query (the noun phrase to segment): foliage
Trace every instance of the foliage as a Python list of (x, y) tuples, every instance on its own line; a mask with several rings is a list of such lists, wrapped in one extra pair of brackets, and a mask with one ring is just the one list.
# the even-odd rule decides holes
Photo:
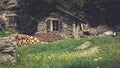
[(9, 31), (8, 34), (6, 30), (0, 30), (0, 37), (5, 37), (10, 35)]
[[(24, 9), (23, 12), (27, 14), (31, 14), (30, 15), (32, 14), (32, 16), (36, 16), (38, 13), (43, 12), (51, 8), (55, 8), (54, 9), (58, 7), (59, 7), (75, 15), (79, 16), (80, 14), (79, 15), (78, 14), (79, 12), (80, 13), (82, 7), (84, 3), (84, 0), (22, 0), (20, 1), (24, 3), (24, 5), (21, 5), (20, 8)], [(34, 13), (32, 10), (30, 9), (34, 9)]]
[[(8, 68), (119, 68), (120, 66), (120, 52), (119, 47), (120, 49), (120, 44), (119, 39), (113, 38), (82, 38), (78, 40), (76, 39), (72, 39), (57, 41), (52, 43), (44, 44), (37, 44), (31, 45), (24, 47), (20, 47), (18, 52), (17, 61), (19, 61), (14, 64), (2, 65), (1, 66), (1, 67)], [(93, 43), (91, 47), (84, 50), (76, 50), (75, 48), (83, 43), (84, 42), (89, 40)], [(100, 52), (96, 53), (94, 53), (98, 50)]]
[(99, 25), (100, 24), (104, 24), (114, 27), (114, 25), (119, 24), (120, 20), (119, 18), (120, 16), (119, 11), (120, 13), (119, 5), (120, 7), (120, 0), (90, 0), (86, 1), (86, 3), (84, 5), (83, 10), (85, 17), (85, 19), (89, 22), (91, 26), (95, 27)]
[(18, 33), (17, 30), (14, 29), (10, 27), (7, 27), (1, 30), (0, 31), (0, 37), (3, 37), (10, 36), (10, 34), (13, 34)]
[[(18, 9), (17, 9), (18, 11), (17, 10), (18, 15), (20, 11), (20, 13), (24, 13), (34, 17), (35, 17), (39, 16), (37, 15), (45, 11), (48, 11), (48, 9), (53, 8), (60, 8), (74, 15), (75, 16), (80, 17), (78, 18), (82, 18), (86, 20), (87, 20), (88, 24), (89, 22), (91, 26), (95, 27), (99, 25), (100, 24), (106, 24), (111, 26), (119, 24), (120, 20), (119, 17), (120, 19), (120, 13), (119, 15), (120, 10), (119, 8), (120, 4), (120, 0), (19, 0), (18, 3), (18, 7), (17, 5)], [(0, 10), (2, 10), (6, 7), (5, 6), (4, 4), (0, 4)], [(21, 9), (23, 10), (18, 10)]]
[(23, 4), (24, 2), (24, 5), (20, 5), (20, 9), (21, 8), (23, 9), (23, 13), (28, 14), (35, 17), (39, 15), (37, 14), (39, 14), (45, 11), (48, 11), (48, 9), (53, 8), (60, 8), (66, 11), (67, 12), (71, 13), (72, 15), (76, 16), (85, 20), (87, 20), (88, 24), (89, 22), (92, 27), (96, 27), (100, 24), (106, 24), (110, 26), (112, 26), (118, 24), (119, 24), (120, 20), (119, 17), (120, 19), (120, 13), (119, 15), (120, 10), (119, 8), (120, 4), (120, 0), (20, 0)]

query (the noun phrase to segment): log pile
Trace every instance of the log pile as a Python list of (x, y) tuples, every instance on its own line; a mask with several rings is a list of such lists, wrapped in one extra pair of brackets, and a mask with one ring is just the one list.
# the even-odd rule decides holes
[(58, 40), (63, 39), (62, 37), (54, 33), (37, 33), (36, 35), (32, 36), (27, 35), (23, 34), (14, 34), (13, 37), (15, 37), (15, 40), (18, 46), (24, 46), (25, 44), (25, 46), (29, 44), (33, 44), (43, 42), (50, 42)]
[(35, 37), (39, 38), (42, 42), (50, 42), (58, 40), (63, 39), (60, 35), (59, 37), (59, 34), (51, 33), (39, 33), (35, 34)]
[(20, 46), (31, 44), (39, 43), (40, 41), (41, 40), (36, 37), (23, 34), (14, 34), (14, 36), (16, 40), (17, 45)]

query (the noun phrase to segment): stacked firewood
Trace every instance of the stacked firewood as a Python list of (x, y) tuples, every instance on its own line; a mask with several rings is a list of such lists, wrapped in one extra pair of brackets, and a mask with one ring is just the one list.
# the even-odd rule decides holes
[(62, 37), (54, 33), (39, 33), (33, 36), (26, 35), (24, 34), (16, 34), (12, 35), (15, 37), (16, 42), (18, 46), (24, 46), (25, 45), (38, 43), (43, 42), (50, 42), (58, 40), (63, 39)]
[(62, 37), (54, 33), (39, 33), (35, 34), (35, 37), (39, 38), (42, 42), (50, 42), (58, 40), (63, 39)]
[(14, 36), (16, 40), (18, 46), (31, 44), (39, 43), (41, 41), (36, 37), (23, 34), (15, 34)]

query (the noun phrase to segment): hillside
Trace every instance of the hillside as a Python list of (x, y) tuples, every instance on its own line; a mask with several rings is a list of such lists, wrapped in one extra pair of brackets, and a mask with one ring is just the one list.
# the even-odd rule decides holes
[[(90, 27), (96, 28), (97, 27), (100, 25), (107, 25), (114, 31), (120, 32), (120, 23), (119, 25), (120, 19), (120, 7), (119, 9), (120, 4), (120, 0), (67, 0), (69, 1), (65, 0), (1, 0), (0, 3), (0, 14), (3, 10), (4, 13), (6, 10), (6, 13), (14, 13), (19, 17), (15, 17), (18, 19), (13, 22), (16, 23), (16, 26), (15, 26), (19, 33), (29, 34), (30, 35), (34, 35), (34, 34), (36, 30), (35, 26), (33, 29), (34, 24), (36, 26), (38, 22), (39, 18), (40, 15), (41, 17), (41, 18), (47, 14), (50, 9), (61, 9), (65, 11), (65, 12), (70, 14), (71, 15), (81, 19), (82, 20), (86, 23), (88, 23)], [(1, 30), (1, 26), (0, 28)], [(29, 30), (30, 29), (32, 30)]]
[[(0, 68), (120, 68), (120, 21), (120, 7), (119, 9), (120, 4), (120, 0), (0, 0), (0, 37), (4, 37), (9, 36), (12, 34), (17, 34), (15, 33), (22, 34), (28, 34), (26, 35), (34, 36), (39, 37), (41, 41), (49, 42), (49, 43), (40, 43), (23, 46), (23, 44), (20, 45), (23, 47), (19, 47), (17, 54), (17, 58), (16, 56), (14, 57), (18, 60), (14, 63), (9, 64), (0, 64)], [(105, 31), (112, 31), (112, 34), (116, 33), (115, 37), (109, 37), (99, 38), (91, 37), (92, 34), (93, 35), (105, 35), (101, 33), (107, 32)], [(65, 36), (71, 34), (71, 35), (81, 33), (80, 38), (76, 39), (75, 40), (73, 36), (70, 36), (70, 39), (59, 40), (58, 39), (62, 37), (56, 36), (61, 33), (61, 36)], [(90, 41), (92, 45), (88, 48), (82, 50), (76, 49), (80, 46), (86, 41)], [(25, 38), (25, 41), (22, 37), (22, 42), (20, 43), (23, 43), (23, 41), (30, 43), (31, 40), (28, 41), (28, 38)], [(54, 34), (49, 34), (49, 32), (56, 32), (54, 33), (61, 32), (56, 35), (53, 33)], [(66, 28), (61, 27), (61, 22)], [(37, 36), (36, 35), (36, 33), (39, 33), (43, 33)], [(40, 27), (40, 28), (39, 32), (36, 31), (38, 31), (38, 27)], [(57, 15), (58, 9), (60, 13)], [(48, 28), (52, 26), (56, 28)], [(35, 40), (32, 39), (33, 44)], [(59, 23), (57, 24), (52, 25), (54, 24), (53, 23)], [(63, 30), (67, 30), (71, 32), (69, 32)], [(80, 32), (78, 32), (78, 29), (80, 29)], [(81, 29), (83, 28), (81, 27), (85, 28), (87, 29)], [(87, 34), (90, 35), (86, 37)], [(119, 38), (114, 38), (118, 36)], [(50, 42), (52, 40), (55, 42)], [(42, 26), (44, 26), (43, 28), (42, 30)], [(47, 29), (51, 29), (50, 31)], [(64, 31), (63, 33), (62, 35), (62, 31)], [(48, 34), (44, 34), (44, 32), (46, 33)], [(54, 41), (57, 39), (58, 41)], [(5, 60), (9, 60), (7, 59), (5, 58)], [(65, 25), (63, 24), (68, 23)], [(8, 50), (10, 49), (5, 48)], [(1, 51), (3, 50), (2, 48)]]
[[(37, 44), (31, 45), (24, 47), (20, 47), (18, 53), (17, 58), (17, 62), (14, 64), (8, 64), (7, 66), (5, 65), (1, 65), (1, 68), (120, 68), (120, 49), (119, 51), (120, 45), (120, 39), (108, 37), (109, 38), (84, 38), (78, 39), (80, 40), (74, 39), (62, 40), (50, 43), (42, 44)], [(92, 44), (89, 48), (82, 50), (76, 50), (76, 47), (80, 46), (84, 41), (91, 41), (92, 43)]]

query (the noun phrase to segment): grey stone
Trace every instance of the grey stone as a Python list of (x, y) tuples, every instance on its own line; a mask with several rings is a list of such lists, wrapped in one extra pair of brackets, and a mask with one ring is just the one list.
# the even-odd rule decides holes
[(8, 48), (4, 48), (3, 52), (2, 50), (1, 52), (3, 53), (7, 53), (14, 52), (15, 47), (6, 47)]
[(112, 31), (106, 31), (102, 33), (97, 35), (97, 37), (103, 38), (104, 37), (112, 36), (116, 36), (118, 34), (116, 32)]
[(7, 6), (6, 9), (10, 9), (16, 7), (18, 5), (17, 0), (10, 0), (7, 2), (6, 3)]
[(4, 63), (17, 61), (16, 60), (16, 53), (18, 48), (16, 43), (15, 38), (14, 36), (8, 36), (10, 37), (6, 37), (0, 38), (0, 63)]
[(82, 45), (81, 45), (77, 47), (77, 50), (83, 50), (91, 46), (92, 43), (89, 41), (84, 42)]
[(104, 34), (98, 34), (97, 37), (102, 38), (107, 36)]
[(111, 31), (107, 31), (102, 33), (105, 34), (107, 36), (115, 36), (117, 34), (115, 32)]
[(15, 58), (12, 56), (8, 54), (0, 54), (0, 63), (6, 63), (11, 62), (15, 62)]

